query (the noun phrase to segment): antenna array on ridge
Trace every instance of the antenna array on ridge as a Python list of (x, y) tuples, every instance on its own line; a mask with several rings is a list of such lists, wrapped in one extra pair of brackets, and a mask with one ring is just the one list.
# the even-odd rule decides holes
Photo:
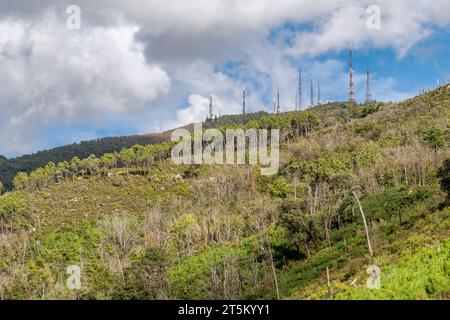
[(371, 92), (370, 83), (370, 72), (368, 68), (367, 70), (366, 88), (366, 94), (365, 103), (368, 104), (372, 103), (373, 101), (373, 97)]
[(349, 91), (348, 101), (351, 103), (356, 103), (355, 90), (354, 86), (353, 73), (353, 60), (352, 49), (350, 49), (349, 71), (350, 76)]
[(243, 91), (243, 95), (242, 108), (242, 123), (244, 126), (245, 122), (246, 108), (246, 90), (244, 87)]
[(298, 71), (298, 89), (296, 103), (296, 111), (298, 111), (302, 106), (302, 71), (300, 68)]
[(214, 102), (214, 98), (212, 94), (209, 99), (209, 112), (208, 119), (206, 120), (212, 121), (214, 118), (213, 112)]
[(278, 114), (281, 112), (280, 97), (280, 92), (278, 87), (277, 94), (276, 110), (277, 115)]

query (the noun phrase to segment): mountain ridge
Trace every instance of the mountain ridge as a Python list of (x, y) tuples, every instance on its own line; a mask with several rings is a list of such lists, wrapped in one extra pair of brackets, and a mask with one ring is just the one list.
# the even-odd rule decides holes
[[(118, 152), (123, 149), (131, 147), (134, 145), (143, 145), (156, 144), (170, 140), (171, 134), (174, 130), (181, 128), (192, 129), (193, 123), (179, 127), (164, 131), (160, 133), (152, 133), (140, 135), (136, 135), (112, 137), (105, 137), (61, 146), (35, 152), (35, 153), (28, 154), (8, 159), (0, 154), (0, 182), (3, 183), (5, 190), (12, 190), (13, 186), (12, 181), (15, 175), (19, 172), (24, 172), (29, 173), (34, 170), (44, 166), (49, 162), (56, 162), (69, 161), (74, 157), (85, 158), (91, 155), (100, 157), (109, 152)], [(204, 128), (215, 127), (226, 124), (237, 124), (241, 122), (242, 117), (239, 115), (224, 115), (212, 122), (204, 122)], [(256, 119), (268, 114), (264, 112), (256, 112), (247, 115), (247, 120)]]

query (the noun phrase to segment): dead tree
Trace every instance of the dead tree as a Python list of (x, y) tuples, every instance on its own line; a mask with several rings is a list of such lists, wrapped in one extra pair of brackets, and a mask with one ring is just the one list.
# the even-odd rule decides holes
[(363, 220), (368, 246), (369, 251), (371, 259), (371, 263), (374, 263), (374, 258), (371, 244), (370, 239), (369, 232), (365, 216), (363, 209), (359, 200), (355, 192), (353, 190), (353, 194), (356, 200), (360, 210)]

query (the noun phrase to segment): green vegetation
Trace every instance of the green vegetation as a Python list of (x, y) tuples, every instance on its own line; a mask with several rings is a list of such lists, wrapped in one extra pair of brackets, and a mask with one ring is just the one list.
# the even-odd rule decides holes
[[(361, 107), (338, 103), (320, 106), (304, 112), (294, 112), (277, 115), (258, 114), (248, 118), (243, 127), (239, 115), (207, 124), (223, 130), (237, 127), (250, 128), (281, 129), (280, 172), (274, 177), (261, 177), (257, 166), (221, 166), (173, 165), (169, 158), (173, 142), (131, 146), (96, 156), (90, 154), (49, 162), (39, 168), (18, 173), (13, 180), (15, 189), (0, 197), (0, 299), (264, 299), (449, 299), (450, 289), (450, 231), (449, 184), (450, 152), (448, 143), (450, 116), (450, 96), (442, 88), (398, 104), (382, 104)], [(359, 197), (368, 225), (375, 262), (381, 269), (381, 290), (366, 290), (367, 268), (371, 261), (359, 207), (355, 202), (353, 191)], [(81, 290), (69, 290), (66, 285), (66, 267), (78, 264), (81, 268)], [(330, 275), (328, 287), (327, 268)]]
[(12, 181), (15, 175), (19, 172), (24, 172), (29, 173), (32, 171), (44, 166), (50, 162), (58, 162), (69, 161), (74, 157), (85, 158), (91, 155), (95, 155), (99, 157), (106, 153), (118, 151), (124, 148), (128, 148), (134, 145), (139, 144), (143, 145), (160, 143), (170, 139), (170, 132), (159, 134), (152, 134), (139, 136), (117, 137), (102, 138), (90, 141), (84, 141), (80, 143), (65, 146), (38, 152), (34, 154), (21, 156), (16, 158), (10, 159), (0, 156), (0, 180), (4, 185), (7, 190), (11, 190), (13, 187)]
[(447, 204), (449, 204), (450, 202), (450, 159), (446, 159), (443, 165), (439, 170), (438, 172), (438, 176), (441, 180), (441, 188), (446, 194), (447, 192)]
[[(107, 153), (119, 152), (125, 148), (129, 148), (135, 145), (142, 145), (157, 144), (169, 141), (171, 136), (171, 131), (156, 134), (138, 135), (133, 136), (113, 137), (102, 138), (73, 144), (52, 149), (38, 152), (34, 154), (26, 155), (12, 159), (8, 159), (0, 154), (0, 180), (4, 185), (6, 190), (13, 190), (13, 178), (19, 172), (29, 173), (51, 162), (55, 163), (69, 161), (75, 157), (83, 159), (93, 155), (100, 158)], [(242, 124), (242, 116), (238, 115), (225, 115), (218, 118), (212, 123), (208, 122), (204, 123), (204, 128), (212, 128)], [(265, 112), (247, 114), (245, 120), (246, 123), (253, 120), (258, 120), (263, 117), (269, 115)]]
[(410, 256), (405, 254), (397, 261), (387, 266), (383, 271), (383, 290), (370, 290), (363, 287), (347, 289), (336, 295), (336, 299), (381, 299), (385, 300), (390, 299), (404, 299), (408, 300), (415, 299), (440, 298), (447, 298), (450, 291), (450, 241), (445, 241), (438, 249), (434, 247), (421, 249), (416, 253)]

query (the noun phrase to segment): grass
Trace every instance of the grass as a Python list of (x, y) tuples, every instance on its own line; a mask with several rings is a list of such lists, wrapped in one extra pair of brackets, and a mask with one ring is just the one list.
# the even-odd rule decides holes
[[(450, 207), (415, 219), (415, 222), (398, 230), (390, 235), (386, 235), (386, 241), (377, 243), (375, 263), (380, 266), (382, 273), (382, 290), (370, 290), (366, 288), (366, 269), (370, 261), (367, 256), (363, 238), (356, 237), (348, 241), (349, 247), (355, 245), (356, 250), (346, 251), (341, 243), (334, 245), (331, 251), (324, 249), (314, 255), (311, 259), (301, 263), (293, 263), (282, 278), (284, 297), (288, 299), (340, 299), (344, 300), (373, 299), (447, 299), (450, 288), (450, 239), (448, 233), (450, 226)], [(332, 286), (333, 296), (329, 297), (325, 269), (329, 266)], [(374, 230), (378, 237), (382, 236), (382, 230)], [(411, 210), (415, 212), (421, 203)]]

